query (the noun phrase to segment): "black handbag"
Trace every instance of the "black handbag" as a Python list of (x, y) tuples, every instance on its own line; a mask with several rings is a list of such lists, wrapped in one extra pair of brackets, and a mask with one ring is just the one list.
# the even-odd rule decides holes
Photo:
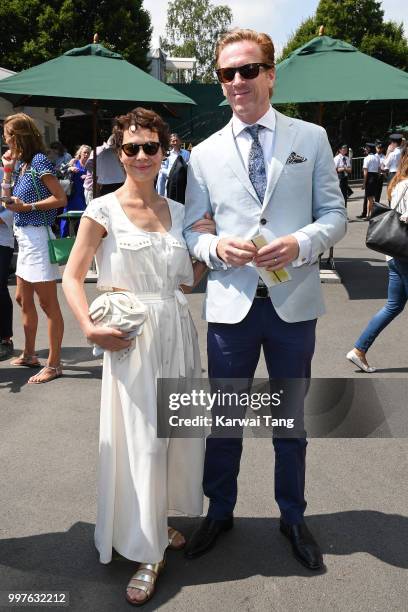
[(366, 246), (372, 250), (376, 251), (389, 256), (394, 257), (408, 261), (408, 225), (400, 220), (401, 214), (398, 210), (398, 206), (404, 197), (408, 189), (407, 185), (397, 203), (396, 207), (392, 209), (387, 206), (374, 201), (367, 231), (366, 240)]

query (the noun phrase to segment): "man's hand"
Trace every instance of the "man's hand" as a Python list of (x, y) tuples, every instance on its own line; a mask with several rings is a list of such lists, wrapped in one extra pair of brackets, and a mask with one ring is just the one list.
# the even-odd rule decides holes
[(259, 249), (258, 253), (254, 259), (254, 264), (259, 267), (263, 267), (269, 270), (273, 271), (281, 269), (291, 262), (297, 259), (299, 255), (299, 243), (293, 235), (288, 235), (277, 238), (267, 245)]
[(251, 242), (237, 237), (229, 237), (225, 238), (221, 238), (218, 243), (216, 251), (219, 258), (223, 260), (226, 263), (236, 267), (244, 265), (252, 261), (257, 252), (255, 245)]

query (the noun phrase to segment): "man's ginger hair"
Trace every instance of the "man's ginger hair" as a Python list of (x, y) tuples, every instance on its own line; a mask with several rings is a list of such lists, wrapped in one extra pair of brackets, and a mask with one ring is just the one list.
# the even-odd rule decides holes
[(270, 36), (265, 33), (260, 33), (250, 29), (235, 28), (235, 29), (228, 31), (222, 35), (216, 46), (216, 66), (219, 67), (219, 57), (222, 50), (228, 45), (234, 43), (245, 41), (250, 41), (256, 43), (261, 49), (263, 56), (263, 61), (271, 66), (275, 66), (275, 54), (274, 45)]

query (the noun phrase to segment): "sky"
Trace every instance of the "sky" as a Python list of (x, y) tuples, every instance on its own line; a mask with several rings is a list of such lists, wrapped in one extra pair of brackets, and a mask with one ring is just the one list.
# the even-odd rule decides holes
[[(213, 5), (228, 5), (233, 13), (233, 26), (247, 27), (270, 34), (275, 44), (277, 53), (279, 53), (292, 33), (294, 33), (301, 22), (306, 18), (313, 15), (319, 0), (210, 0)], [(154, 29), (152, 39), (154, 47), (160, 36), (164, 36), (167, 17), (167, 10), (168, 0), (144, 0), (144, 8), (150, 12)], [(384, 12), (384, 19), (403, 22), (406, 36), (408, 33), (408, 2), (404, 0), (383, 0), (382, 5)]]

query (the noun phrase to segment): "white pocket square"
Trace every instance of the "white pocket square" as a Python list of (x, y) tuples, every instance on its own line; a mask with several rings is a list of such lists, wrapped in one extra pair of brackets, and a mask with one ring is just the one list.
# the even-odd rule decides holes
[(292, 151), (286, 161), (286, 164), (293, 164), (302, 163), (306, 161), (308, 159), (300, 155), (293, 151)]

